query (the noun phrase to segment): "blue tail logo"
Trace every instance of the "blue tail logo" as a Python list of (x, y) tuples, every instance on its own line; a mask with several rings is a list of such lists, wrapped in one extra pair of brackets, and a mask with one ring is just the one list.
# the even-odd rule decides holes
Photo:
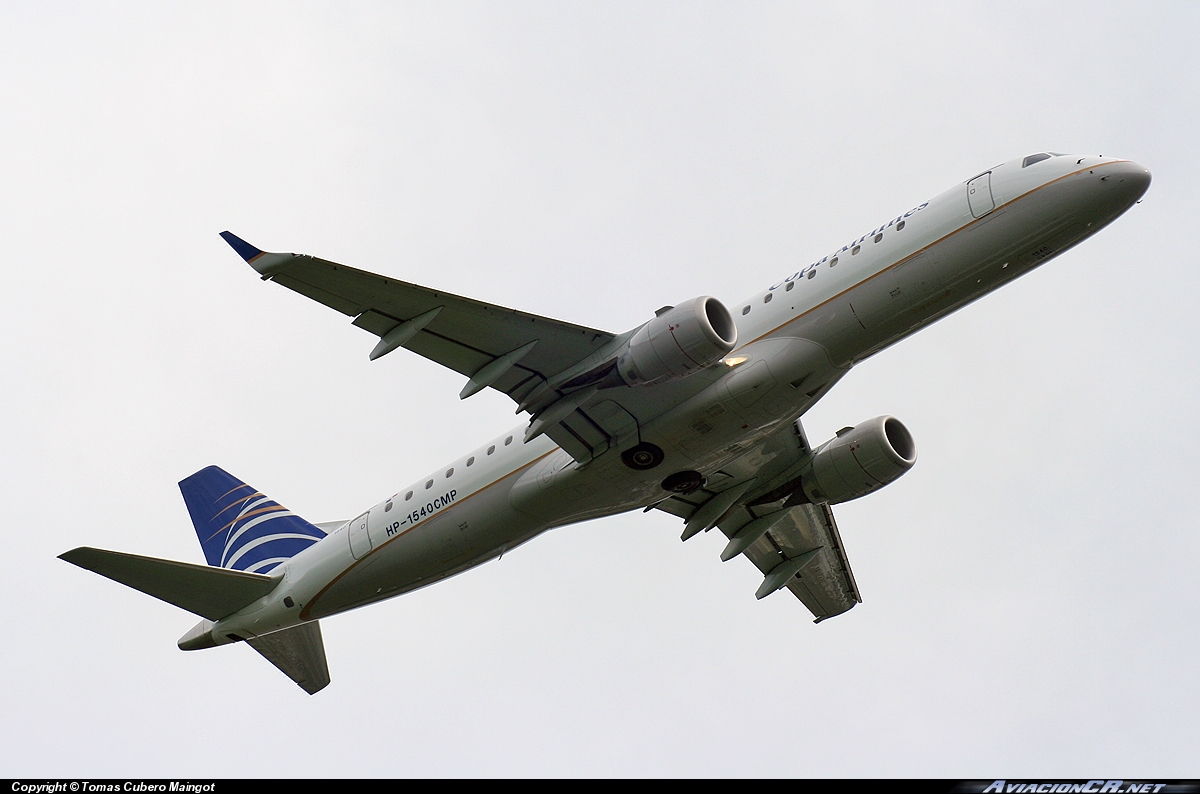
[(209, 565), (254, 573), (266, 573), (324, 537), (326, 533), (250, 486), (216, 466), (210, 466), (181, 481), (179, 486)]

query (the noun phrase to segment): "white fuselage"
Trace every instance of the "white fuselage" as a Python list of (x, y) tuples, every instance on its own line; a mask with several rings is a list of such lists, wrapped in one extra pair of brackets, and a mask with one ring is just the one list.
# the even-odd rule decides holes
[(551, 528), (654, 504), (669, 495), (659, 486), (665, 474), (688, 469), (708, 475), (758, 447), (765, 438), (801, 415), (856, 363), (1075, 245), (1119, 216), (1143, 193), (1150, 178), (1145, 168), (1126, 160), (1062, 155), (1024, 166), (1021, 160), (1007, 162), (900, 215), (730, 308), (738, 324), (739, 345), (724, 361), (689, 377), (678, 402), (639, 428), (640, 438), (660, 446), (666, 455), (662, 465), (645, 472), (624, 466), (616, 449), (581, 466), (544, 435), (523, 444), (521, 426), (447, 464), (336, 529), (271, 573), (281, 582), (270, 594), (216, 624), (211, 635), (218, 644), (274, 631), (411, 591), (485, 562)]

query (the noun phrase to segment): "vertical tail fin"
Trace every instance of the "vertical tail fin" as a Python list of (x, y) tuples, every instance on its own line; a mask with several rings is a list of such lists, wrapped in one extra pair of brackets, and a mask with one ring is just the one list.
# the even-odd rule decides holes
[(250, 486), (216, 466), (210, 466), (181, 481), (179, 485), (208, 564), (217, 567), (264, 574), (324, 537), (326, 533)]

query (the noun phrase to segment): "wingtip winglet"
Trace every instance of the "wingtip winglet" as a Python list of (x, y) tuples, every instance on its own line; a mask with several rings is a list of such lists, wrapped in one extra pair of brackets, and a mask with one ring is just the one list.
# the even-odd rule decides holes
[(247, 263), (265, 279), (269, 279), (286, 269), (289, 263), (295, 258), (295, 254), (265, 252), (245, 241), (228, 231), (224, 231), (219, 234)]
[(259, 256), (261, 256), (264, 252), (228, 231), (224, 231), (219, 234), (248, 264)]

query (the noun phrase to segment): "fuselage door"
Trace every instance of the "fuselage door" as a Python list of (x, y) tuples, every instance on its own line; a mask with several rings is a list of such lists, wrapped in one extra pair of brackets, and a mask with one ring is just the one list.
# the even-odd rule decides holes
[(995, 206), (990, 187), (990, 178), (991, 172), (989, 171), (971, 180), (968, 184), (968, 197), (971, 213), (976, 218), (980, 218), (993, 210)]
[(368, 525), (369, 511), (356, 518), (350, 523), (349, 532), (349, 541), (351, 553), (355, 559), (360, 559), (372, 549), (368, 533)]

